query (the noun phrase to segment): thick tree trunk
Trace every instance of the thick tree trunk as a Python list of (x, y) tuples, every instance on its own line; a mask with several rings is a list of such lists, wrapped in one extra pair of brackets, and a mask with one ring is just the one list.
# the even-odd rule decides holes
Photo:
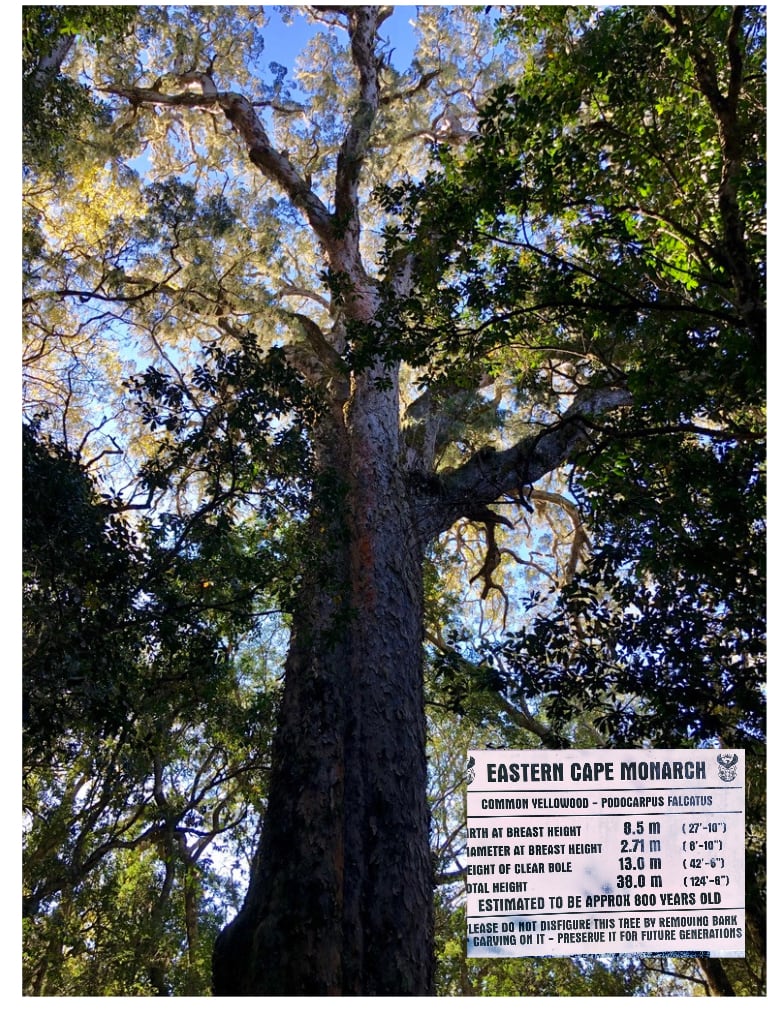
[(394, 260), (382, 279), (372, 279), (361, 254), (360, 183), (366, 161), (375, 158), (371, 140), (380, 106), (379, 73), (387, 64), (379, 31), (392, 7), (355, 5), (317, 8), (346, 25), (357, 88), (338, 150), (332, 200), (312, 188), (302, 162), (274, 142), (261, 116), (263, 103), (218, 86), (212, 66), (173, 76), (182, 92), (163, 92), (161, 75), (154, 86), (110, 89), (135, 106), (201, 109), (225, 115), (254, 165), (304, 217), (323, 256), (333, 298), (327, 306), (334, 325), (324, 331), (304, 314), (286, 310), (305, 334), (284, 352), (309, 384), (330, 395), (330, 410), (316, 437), (317, 496), (302, 582), (291, 609), (293, 618), (282, 708), (274, 744), (269, 801), (245, 907), (219, 938), (214, 958), (214, 993), (221, 995), (278, 994), (416, 995), (432, 993), (432, 893), (422, 681), (422, 561), (426, 543), (462, 517), (488, 521), (488, 505), (503, 496), (524, 501), (526, 489), (583, 445), (592, 419), (628, 401), (627, 393), (610, 388), (579, 394), (565, 417), (505, 451), (483, 448), (456, 469), (433, 473), (437, 422), (423, 423), (424, 444), (404, 452), (399, 432), (397, 367), (379, 366), (349, 374), (346, 353), (367, 366), (365, 338), (383, 321), (381, 303), (410, 295), (417, 251)]
[(422, 676), (422, 561), (426, 542), (463, 515), (472, 515), (503, 493), (519, 493), (578, 449), (587, 437), (583, 416), (599, 414), (627, 401), (627, 394), (615, 389), (581, 396), (557, 427), (549, 427), (505, 452), (482, 451), (458, 469), (436, 477), (405, 473), (409, 462), (400, 447), (395, 369), (386, 377), (379, 368), (352, 380), (348, 402), (338, 404), (317, 440), (320, 478), (326, 481), (311, 527), (319, 543), (308, 548), (303, 587), (296, 600), (282, 709), (274, 745), (270, 795), (257, 858), (244, 908), (220, 936), (214, 958), (215, 995), (415, 995), (432, 993), (432, 873), (429, 845)]
[(220, 938), (214, 960), (214, 992), (218, 995), (418, 995), (432, 992), (432, 881), (426, 789), (425, 728), (422, 689), (422, 546), (412, 522), (398, 452), (396, 390), (377, 390), (368, 376), (354, 385), (352, 396), (326, 445), (325, 458), (338, 488), (330, 487), (312, 526), (323, 539), (316, 556), (310, 556), (294, 616), (283, 703), (274, 747), (270, 795), (258, 854), (245, 907)]

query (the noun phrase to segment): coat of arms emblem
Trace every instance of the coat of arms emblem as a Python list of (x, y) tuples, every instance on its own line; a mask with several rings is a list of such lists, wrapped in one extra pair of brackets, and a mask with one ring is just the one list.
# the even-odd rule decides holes
[(730, 782), (734, 780), (736, 776), (736, 771), (735, 766), (738, 761), (738, 757), (735, 753), (729, 752), (724, 752), (717, 755), (717, 761), (719, 765), (719, 778), (725, 782)]

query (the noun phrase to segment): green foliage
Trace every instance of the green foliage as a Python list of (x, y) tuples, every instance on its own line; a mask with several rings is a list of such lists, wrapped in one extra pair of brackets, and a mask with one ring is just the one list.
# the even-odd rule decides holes
[[(618, 995), (687, 993), (694, 973), (666, 982), (637, 960), (466, 960), (457, 885), (462, 854), (462, 758), (467, 745), (744, 745), (750, 753), (749, 906), (764, 900), (764, 778), (755, 768), (764, 744), (764, 486), (762, 451), (764, 381), (764, 20), (760, 8), (524, 7), (503, 8), (497, 34), (521, 63), (486, 99), (474, 139), (406, 150), (395, 139), (422, 140), (460, 90), (488, 27), (477, 11), (425, 8), (418, 60), (406, 76), (381, 60), (385, 99), (365, 164), (377, 206), (365, 230), (380, 240), (378, 291), (384, 301), (373, 324), (343, 323), (350, 277), (326, 268), (296, 206), (255, 171), (218, 112), (183, 103), (159, 111), (102, 103), (85, 83), (96, 79), (119, 91), (161, 73), (154, 88), (175, 94), (179, 69), (214, 74), (218, 84), (256, 97), (275, 148), (331, 208), (353, 68), (336, 31), (314, 37), (298, 88), (274, 61), (259, 79), (261, 11), (243, 8), (26, 7), (23, 38), (24, 162), (27, 181), (56, 180), (50, 202), (32, 190), (25, 221), (26, 318), (32, 340), (30, 402), (53, 413), (50, 438), (37, 426), (24, 429), (25, 992), (52, 995), (205, 994), (215, 932), (234, 906), (261, 812), (285, 637), (281, 616), (297, 607), (302, 574), (333, 579), (345, 485), (318, 457), (315, 441), (347, 416), (350, 375), (408, 362), (408, 386), (430, 387), (408, 410), (404, 441), (425, 444), (428, 415), (439, 409), (434, 468), (450, 466), (522, 426), (554, 424), (572, 396), (607, 383), (630, 390), (634, 403), (590, 431), (591, 444), (573, 468), (571, 487), (592, 538), (592, 558), (558, 590), (531, 595), (526, 620), (478, 652), (477, 629), (450, 584), (462, 566), (437, 542), (426, 570), (427, 676), (435, 863), (443, 888), (437, 902), (438, 985), (442, 995)], [(146, 516), (106, 495), (87, 464), (91, 417), (104, 398), (127, 440), (120, 469), (148, 495)], [(728, 971), (738, 995), (758, 991), (764, 969), (751, 937), (749, 959)], [(139, 143), (152, 149), (148, 181), (115, 154), (138, 153)], [(453, 70), (433, 95), (432, 48)], [(414, 287), (400, 296), (391, 281), (412, 258)], [(70, 424), (83, 440), (77, 455), (67, 445)], [(500, 388), (492, 401), (476, 392), (490, 380)], [(123, 364), (138, 338), (140, 368)], [(341, 600), (334, 630), (351, 628)], [(448, 35), (457, 17), (467, 38)]]
[(209, 967), (213, 944), (232, 894), (224, 900), (219, 892), (221, 882), (209, 864), (185, 863), (171, 854), (152, 848), (117, 852), (102, 861), (85, 883), (65, 893), (50, 912), (25, 922), (24, 980), (26, 994), (65, 996), (139, 996), (172, 995), (201, 996), (210, 994)]
[[(464, 315), (450, 337), (474, 359), (526, 350), (521, 369), (542, 376), (551, 360), (569, 361), (592, 379), (626, 379), (644, 404), (663, 401), (653, 386), (662, 379), (669, 388), (658, 416), (688, 416), (716, 392), (721, 420), (761, 399), (764, 376), (763, 213), (765, 128), (761, 102), (764, 25), (758, 9), (742, 8), (729, 35), (729, 8), (677, 8), (678, 26), (671, 28), (650, 8), (625, 6), (594, 11), (589, 8), (521, 8), (502, 25), (504, 34), (521, 33), (529, 58), (526, 72), (496, 90), (483, 109), (480, 134), (464, 156), (443, 150), (444, 171), (417, 183), (404, 183), (380, 192), (387, 209), (401, 220), (387, 235), (387, 251), (413, 250), (419, 257), (421, 290), (400, 315), (419, 321), (416, 337), (428, 337), (431, 324), (448, 325), (458, 304)], [(728, 97), (709, 91), (701, 65), (715, 65), (717, 81), (731, 80)], [(705, 351), (711, 375), (699, 376), (699, 356)]]
[(648, 740), (660, 746), (717, 741), (729, 746), (761, 744), (764, 736), (764, 657), (763, 632), (764, 560), (763, 479), (760, 469), (761, 448), (747, 445), (702, 445), (692, 440), (668, 437), (624, 441), (622, 461), (602, 452), (581, 477), (585, 512), (589, 515), (597, 547), (587, 567), (560, 595), (555, 613), (536, 619), (529, 628), (509, 636), (499, 649), (509, 677), (529, 698), (537, 698), (554, 718), (566, 721), (586, 710), (595, 712), (607, 741), (633, 745)]
[(151, 678), (158, 699), (184, 702), (190, 710), (210, 698), (227, 672), (227, 635), (252, 625), (253, 599), (258, 587), (250, 567), (260, 556), (247, 545), (259, 543), (259, 531), (235, 537), (228, 519), (206, 510), (188, 519), (164, 513), (155, 526), (148, 521), (132, 526), (117, 504), (99, 496), (90, 477), (72, 455), (54, 442), (44, 442), (33, 427), (24, 427), (24, 633), (25, 723), (28, 753), (33, 756), (72, 729), (86, 724), (102, 735), (114, 734), (138, 703), (145, 703), (144, 687)]
[(165, 431), (156, 456), (144, 467), (144, 476), (150, 486), (167, 486), (180, 466), (194, 466), (206, 479), (206, 495), (213, 502), (227, 501), (231, 506), (245, 495), (253, 499), (265, 519), (274, 519), (281, 508), (299, 513), (305, 511), (313, 473), (307, 425), (317, 417), (319, 401), (298, 374), (288, 365), (283, 348), (272, 347), (264, 354), (255, 338), (245, 336), (236, 350), (218, 345), (205, 346), (204, 360), (192, 369), (188, 382), (152, 365), (130, 382), (143, 419), (150, 429)]
[[(481, 724), (504, 701), (531, 709), (560, 744), (687, 746), (713, 743), (746, 748), (752, 761), (763, 762), (765, 741), (764, 292), (764, 18), (758, 8), (517, 8), (501, 21), (500, 32), (518, 40), (528, 58), (524, 72), (498, 90), (484, 108), (481, 134), (464, 157), (444, 153), (444, 172), (421, 184), (397, 186), (384, 194), (389, 210), (403, 218), (388, 244), (424, 251), (423, 279), (434, 318), (460, 300), (475, 343), (474, 356), (496, 364), (504, 351), (521, 395), (531, 378), (558, 392), (611, 380), (628, 387), (634, 400), (592, 435), (592, 445), (577, 461), (570, 482), (594, 548), (586, 566), (561, 590), (531, 593), (528, 622), (474, 654), (465, 634), (439, 658), (449, 705)], [(764, 810), (760, 798), (749, 806), (751, 903), (761, 921)], [(760, 992), (765, 978), (757, 933), (744, 966), (727, 971), (740, 994)]]
[(119, 37), (127, 33), (136, 15), (136, 7), (106, 6), (39, 6), (29, 5), (22, 8), (22, 55), (23, 147), (25, 166), (50, 171), (60, 169), (61, 155), (70, 146), (82, 127), (94, 121), (106, 125), (110, 119), (107, 106), (94, 98), (88, 86), (61, 71), (61, 65), (75, 36), (79, 36), (96, 45), (105, 37)]
[(99, 503), (92, 483), (73, 457), (59, 447), (46, 447), (34, 427), (25, 427), (23, 472), (24, 672), (24, 723), (32, 749), (53, 739), (71, 725), (86, 720), (108, 731), (124, 719), (127, 707), (127, 688), (144, 642), (142, 631), (136, 628), (134, 602), (143, 560), (134, 535), (107, 504)]
[[(481, 134), (464, 158), (444, 153), (445, 171), (423, 184), (389, 190), (389, 209), (401, 213), (406, 233), (392, 234), (390, 245), (425, 248), (423, 280), (437, 312), (458, 281), (481, 357), (493, 360), (495, 349), (519, 352), (518, 389), (532, 376), (556, 392), (611, 380), (629, 388), (633, 402), (593, 435), (593, 445), (576, 466), (572, 482), (596, 549), (591, 565), (564, 590), (557, 606), (497, 648), (513, 691), (543, 702), (542, 709), (564, 723), (579, 709), (595, 712), (606, 742), (762, 742), (764, 553), (763, 401), (765, 370), (764, 317), (764, 124), (760, 109), (765, 24), (754, 8), (550, 8), (524, 7), (501, 20), (500, 33), (518, 38), (529, 57), (523, 74), (497, 90), (484, 108)], [(453, 246), (448, 269), (442, 257)]]
[(212, 942), (237, 897), (221, 866), (213, 867), (212, 850), (249, 861), (253, 816), (263, 804), (263, 770), (273, 724), (278, 689), (259, 617), (255, 570), (264, 536), (257, 526), (235, 532), (225, 515), (169, 515), (130, 526), (125, 512), (102, 496), (77, 458), (26, 426), (24, 437), (25, 991), (31, 994), (72, 995), (207, 994)]

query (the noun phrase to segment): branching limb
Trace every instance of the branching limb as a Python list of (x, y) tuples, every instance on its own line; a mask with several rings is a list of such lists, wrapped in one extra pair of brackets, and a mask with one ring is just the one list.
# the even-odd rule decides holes
[(41, 57), (32, 76), (32, 81), (35, 88), (41, 90), (45, 89), (57, 76), (75, 41), (75, 35), (62, 35), (57, 40), (50, 52)]
[(440, 69), (435, 69), (429, 72), (422, 73), (416, 83), (402, 90), (386, 94), (381, 96), (380, 103), (382, 107), (391, 105), (402, 100), (409, 99), (420, 92), (426, 89), (429, 85), (440, 73)]
[(250, 160), (285, 192), (298, 209), (304, 213), (319, 239), (326, 249), (335, 242), (331, 215), (317, 195), (312, 191), (305, 178), (285, 153), (277, 151), (272, 145), (254, 103), (239, 93), (219, 90), (210, 73), (188, 72), (176, 79), (185, 87), (181, 92), (168, 93), (154, 87), (106, 88), (102, 90), (108, 94), (123, 97), (136, 107), (143, 106), (200, 109), (218, 108), (222, 111), (247, 146)]
[[(523, 696), (499, 689), (497, 695), (503, 706), (505, 713), (516, 725), (540, 739), (545, 747), (562, 746), (562, 740), (554, 735), (551, 729), (544, 723), (538, 720), (530, 710)], [(436, 649), (458, 661), (466, 663), (466, 670), (470, 675), (478, 667), (466, 659), (454, 648), (449, 646), (441, 637), (431, 633), (427, 633), (426, 638)]]
[(484, 529), (486, 540), (486, 552), (483, 564), (478, 572), (470, 580), (470, 585), (479, 579), (483, 579), (483, 588), (480, 599), (485, 600), (492, 589), (500, 592), (508, 608), (508, 600), (502, 587), (493, 580), (493, 574), (500, 565), (502, 560), (502, 553), (496, 540), (495, 529), (496, 525), (501, 524), (506, 525), (512, 528), (512, 524), (506, 519), (487, 509), (486, 514), (480, 521)]
[(749, 253), (744, 217), (739, 198), (739, 183), (744, 157), (744, 130), (739, 114), (744, 84), (744, 51), (743, 24), (746, 10), (744, 6), (733, 5), (726, 40), (727, 65), (725, 69), (726, 89), (721, 90), (715, 56), (710, 47), (697, 35), (695, 27), (685, 16), (683, 6), (670, 9), (657, 5), (654, 10), (676, 38), (688, 51), (694, 66), (697, 85), (708, 104), (717, 125), (722, 162), (718, 194), (721, 234), (718, 256), (729, 273), (736, 296), (738, 310), (762, 347), (765, 337), (765, 306), (761, 298), (760, 273)]
[(534, 488), (529, 494), (529, 498), (535, 504), (553, 504), (565, 511), (570, 518), (573, 526), (570, 552), (565, 572), (565, 583), (573, 581), (579, 562), (582, 558), (584, 550), (589, 547), (589, 538), (578, 507), (575, 503), (564, 496), (555, 492), (546, 491)]
[[(493, 379), (487, 374), (478, 375), (475, 386), (471, 388), (442, 389), (440, 395), (435, 395), (430, 387), (425, 388), (418, 397), (407, 406), (403, 413), (403, 441), (406, 452), (406, 461), (409, 469), (425, 473), (432, 472), (449, 442), (456, 439), (456, 426), (460, 423), (463, 427), (466, 423), (466, 410), (473, 402), (477, 402), (479, 392), (493, 383)], [(492, 405), (498, 411), (498, 400), (495, 395)]]
[(424, 494), (419, 518), (421, 527), (428, 539), (435, 537), (461, 518), (475, 518), (475, 511), (497, 502), (502, 495), (512, 496), (524, 503), (534, 483), (572, 459), (587, 442), (594, 427), (594, 421), (604, 414), (632, 403), (631, 393), (621, 386), (600, 389), (585, 389), (575, 398), (567, 412), (556, 422), (505, 450), (481, 449), (461, 466), (426, 480), (423, 487)]
[(338, 153), (335, 187), (335, 208), (332, 213), (313, 190), (303, 170), (294, 164), (287, 153), (278, 151), (273, 145), (257, 110), (259, 104), (238, 92), (220, 90), (213, 78), (212, 67), (203, 72), (191, 70), (174, 78), (183, 88), (177, 92), (162, 91), (162, 77), (150, 88), (104, 88), (104, 92), (127, 99), (133, 106), (220, 110), (244, 142), (251, 162), (288, 197), (296, 209), (304, 214), (326, 254), (331, 271), (349, 283), (345, 312), (351, 319), (370, 320), (378, 306), (377, 290), (365, 272), (360, 252), (359, 185), (363, 161), (369, 150), (371, 134), (379, 106), (379, 79), (380, 63), (376, 53), (378, 28), (391, 12), (391, 8), (372, 6), (313, 8), (322, 17), (329, 14), (344, 20), (349, 33), (352, 57), (358, 80), (358, 95)]

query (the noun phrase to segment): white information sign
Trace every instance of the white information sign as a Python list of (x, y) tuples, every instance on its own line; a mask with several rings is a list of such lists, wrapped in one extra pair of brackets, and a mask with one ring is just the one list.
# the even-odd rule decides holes
[(626, 953), (682, 953), (731, 957), (744, 957), (744, 798), (745, 758), (742, 750), (688, 750), (469, 751), (467, 769), (467, 841), (466, 870), (468, 957), (499, 957)]

